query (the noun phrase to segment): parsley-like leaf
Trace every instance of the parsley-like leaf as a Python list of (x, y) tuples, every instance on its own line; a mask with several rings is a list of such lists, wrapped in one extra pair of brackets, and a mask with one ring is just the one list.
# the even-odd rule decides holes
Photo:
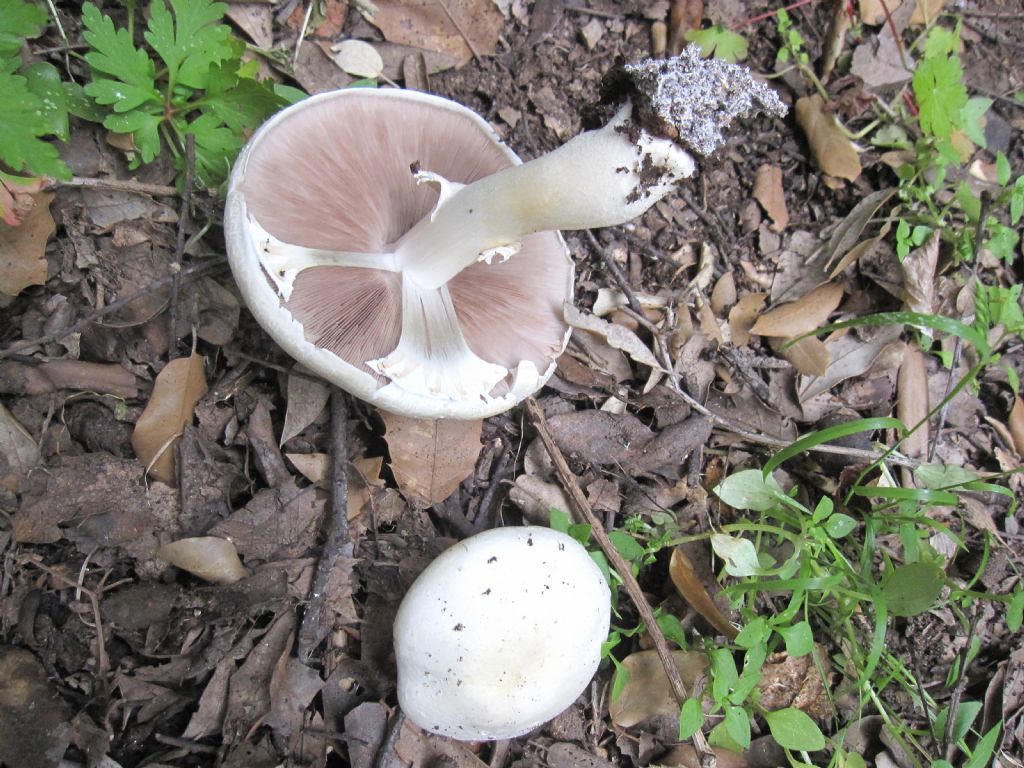
[(169, 82), (172, 88), (178, 84), (197, 89), (206, 88), (206, 78), (211, 66), (236, 56), (236, 49), (232, 42), (230, 28), (219, 23), (227, 11), (226, 4), (207, 0), (170, 0), (173, 17), (162, 0), (158, 0), (151, 5), (151, 15), (145, 38), (167, 65)]
[(0, 111), (0, 159), (16, 173), (26, 172), (62, 179), (70, 179), (70, 171), (60, 158), (56, 148), (40, 138), (52, 133), (51, 126), (45, 115), (42, 100), (30, 90), (27, 79), (14, 73), (20, 64), (18, 58), (6, 61), (0, 60), (0, 103), (3, 107)]
[(212, 187), (217, 186), (225, 180), (229, 174), (231, 163), (243, 146), (244, 141), (241, 135), (221, 124), (219, 120), (211, 114), (203, 114), (190, 123), (187, 132), (195, 135), (195, 168), (197, 176), (204, 185)]
[(47, 133), (55, 136), (65, 143), (69, 138), (69, 127), (67, 99), (59, 71), (53, 65), (46, 62), (38, 62), (21, 70), (20, 74), (25, 77), (28, 89), (40, 99), (42, 118), (47, 127)]
[(919, 109), (919, 120), (921, 128), (925, 133), (940, 139), (949, 139), (954, 129), (960, 126), (963, 112), (968, 100), (966, 89), (962, 81), (962, 69), (960, 59), (954, 56), (927, 58), (921, 62), (914, 74), (912, 82), (914, 93)]
[(160, 137), (159, 128), (164, 119), (161, 114), (152, 114), (142, 111), (135, 111), (124, 114), (111, 115), (104, 121), (103, 126), (116, 133), (132, 134), (134, 143), (140, 154), (143, 162), (147, 163), (152, 162), (160, 150)]
[(82, 18), (85, 28), (84, 37), (93, 50), (85, 54), (85, 59), (95, 71), (110, 75), (115, 79), (97, 79), (85, 86), (85, 93), (94, 98), (101, 104), (113, 106), (115, 112), (127, 112), (151, 100), (159, 102), (161, 97), (155, 87), (155, 65), (146, 52), (135, 46), (127, 30), (115, 28), (111, 19), (101, 13), (94, 4), (87, 2), (83, 5)]
[(719, 25), (715, 25), (704, 29), (693, 29), (686, 32), (684, 36), (687, 41), (695, 43), (699, 46), (704, 57), (714, 56), (730, 63), (735, 63), (746, 58), (748, 50), (747, 40), (742, 36)]
[(207, 109), (231, 130), (241, 133), (258, 125), (269, 116), (286, 104), (285, 100), (274, 92), (270, 83), (261, 82), (249, 77), (238, 76), (238, 62), (230, 62), (215, 67), (210, 70), (206, 94)]
[(6, 58), (18, 53), (25, 39), (37, 37), (40, 33), (40, 29), (47, 21), (48, 17), (45, 11), (38, 6), (18, 0), (0, 0), (0, 58)]

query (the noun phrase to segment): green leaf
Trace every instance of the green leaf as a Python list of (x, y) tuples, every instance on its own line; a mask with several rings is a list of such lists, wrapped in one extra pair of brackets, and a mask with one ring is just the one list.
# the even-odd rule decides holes
[(47, 132), (66, 142), (69, 137), (69, 127), (67, 101), (60, 74), (56, 68), (47, 62), (39, 62), (22, 69), (20, 74), (25, 77), (28, 89), (41, 100), (42, 108), (42, 118), (48, 128)]
[(778, 500), (781, 490), (774, 478), (755, 469), (739, 471), (727, 477), (714, 489), (714, 493), (724, 502), (733, 508), (757, 511), (768, 511), (778, 506)]
[(700, 700), (692, 698), (688, 698), (683, 704), (680, 710), (679, 719), (679, 731), (678, 735), (679, 741), (685, 741), (689, 739), (703, 726), (704, 720), (704, 714)]
[[(950, 736), (952, 743), (956, 744), (966, 737), (972, 724), (983, 707), (982, 702), (968, 701), (962, 701), (957, 707), (953, 725)], [(942, 739), (945, 732), (949, 714), (949, 708), (943, 708), (936, 718), (932, 728), (933, 735), (938, 739)]]
[(213, 65), (240, 55), (232, 42), (230, 30), (226, 25), (219, 24), (227, 9), (227, 5), (206, 0), (170, 0), (173, 16), (162, 0), (157, 0), (150, 6), (151, 14), (145, 38), (165, 63), (168, 71), (168, 80), (172, 87), (179, 84), (195, 89), (205, 88), (208, 74)]
[(987, 143), (982, 122), (986, 113), (993, 103), (992, 99), (980, 97), (975, 97), (968, 100), (963, 110), (959, 121), (964, 132), (973, 143), (982, 148), (986, 147)]
[(989, 766), (999, 740), (1001, 727), (1001, 723), (996, 723), (982, 738), (976, 746), (969, 759), (963, 763), (963, 768), (986, 768)]
[(152, 114), (141, 111), (134, 111), (124, 114), (114, 114), (107, 117), (103, 123), (105, 127), (116, 133), (131, 134), (143, 162), (148, 163), (152, 161), (160, 151), (161, 142), (159, 128), (164, 119), (161, 114)]
[(748, 50), (747, 40), (741, 35), (726, 29), (720, 25), (716, 25), (703, 29), (691, 29), (684, 34), (684, 38), (689, 42), (697, 44), (701, 49), (701, 53), (704, 58), (714, 56), (730, 63), (735, 63), (746, 58)]
[(203, 100), (206, 104), (205, 108), (233, 131), (240, 132), (256, 128), (267, 118), (279, 109), (287, 105), (286, 99), (276, 94), (269, 83), (260, 82), (248, 77), (239, 77), (237, 70), (237, 62), (227, 62), (210, 69), (206, 92)]
[(1005, 154), (1001, 151), (996, 153), (996, 169), (997, 181), (1001, 187), (1005, 187), (1009, 182), (1012, 172), (1011, 166)]
[(933, 607), (945, 584), (945, 578), (941, 568), (937, 564), (923, 561), (898, 566), (886, 578), (882, 591), (890, 613), (895, 616), (908, 617), (915, 616), (925, 612)]
[(617, 701), (631, 676), (629, 669), (622, 665), (614, 656), (610, 656), (615, 669), (610, 696), (612, 701)]
[(160, 103), (160, 96), (155, 87), (155, 65), (147, 53), (134, 45), (127, 30), (115, 28), (111, 19), (101, 13), (95, 5), (86, 1), (82, 9), (82, 20), (85, 27), (84, 37), (93, 50), (85, 54), (85, 58), (94, 71), (109, 75), (113, 78), (96, 79), (85, 86), (85, 92), (102, 104), (114, 106), (115, 111), (125, 112), (135, 108), (150, 100)]
[(724, 648), (719, 648), (710, 652), (710, 666), (712, 674), (712, 682), (711, 691), (714, 702), (723, 703), (727, 701), (730, 691), (739, 679), (739, 675), (732, 652)]
[(979, 479), (979, 474), (972, 470), (954, 465), (936, 464), (922, 464), (913, 470), (914, 479), (923, 487), (934, 490), (951, 488), (961, 486)]
[(550, 527), (554, 530), (567, 534), (569, 529), (570, 521), (569, 515), (565, 512), (553, 507), (549, 509), (550, 519)]
[(644, 556), (645, 551), (642, 545), (631, 535), (625, 531), (617, 530), (613, 530), (608, 535), (610, 540), (618, 552), (627, 560), (634, 561), (638, 560)]
[(833, 539), (841, 539), (853, 531), (857, 525), (857, 521), (850, 516), (842, 513), (836, 513), (824, 522), (824, 528), (827, 534)]
[(801, 751), (816, 751), (825, 748), (825, 738), (816, 723), (803, 711), (791, 707), (766, 713), (764, 715), (772, 736), (779, 745), (786, 749)]
[(1024, 622), (1024, 590), (1019, 589), (1013, 595), (1007, 609), (1007, 616), (1006, 620), (1009, 630), (1014, 633), (1018, 632)]
[(663, 613), (657, 616), (656, 621), (664, 636), (670, 641), (674, 643), (684, 650), (687, 648), (687, 642), (686, 635), (681, 623), (677, 617), (671, 614)]
[(940, 139), (950, 139), (954, 129), (960, 126), (963, 114), (968, 102), (967, 91), (962, 81), (963, 75), (960, 59), (954, 56), (935, 57), (922, 60), (913, 76), (912, 83), (915, 98), (919, 108), (919, 123), (925, 133)]
[(807, 621), (802, 621), (792, 626), (776, 627), (776, 631), (784, 638), (788, 655), (792, 657), (801, 657), (811, 653), (814, 647), (814, 640), (811, 628)]
[(725, 570), (729, 575), (740, 578), (759, 574), (763, 571), (755, 547), (750, 540), (719, 533), (711, 535), (711, 543), (715, 554), (725, 562)]
[(1024, 214), (1024, 175), (1017, 178), (1014, 184), (1010, 200), (1010, 221), (1012, 225), (1016, 225), (1020, 220)]
[(0, 0), (0, 60), (18, 54), (25, 40), (37, 37), (48, 20), (48, 14), (39, 6), (19, 0)]
[(1015, 230), (1002, 224), (994, 223), (989, 226), (990, 235), (985, 244), (989, 251), (998, 258), (1008, 264), (1012, 263), (1015, 258), (1015, 250), (1020, 238)]
[(758, 617), (744, 626), (735, 639), (736, 644), (742, 648), (747, 649), (766, 642), (771, 631), (767, 621), (764, 617)]
[(27, 78), (13, 73), (20, 63), (15, 59), (5, 62), (0, 60), (0, 104), (4, 105), (0, 111), (0, 160), (16, 173), (67, 179), (71, 177), (70, 171), (60, 158), (57, 149), (41, 138), (52, 133), (52, 127), (45, 118), (43, 101), (30, 90)]
[(849, 421), (804, 436), (770, 458), (763, 469), (764, 473), (770, 473), (788, 459), (801, 454), (814, 447), (854, 434), (885, 429), (891, 429), (902, 430), (903, 425), (899, 420), (889, 417), (875, 417)]
[(196, 175), (203, 184), (209, 187), (216, 187), (226, 180), (230, 172), (231, 163), (244, 144), (241, 135), (222, 125), (216, 117), (205, 112), (190, 123), (186, 132), (195, 135), (195, 165)]
[(742, 749), (746, 749), (750, 744), (751, 738), (749, 717), (746, 711), (741, 707), (730, 705), (726, 705), (725, 710), (724, 724), (726, 730), (729, 735)]

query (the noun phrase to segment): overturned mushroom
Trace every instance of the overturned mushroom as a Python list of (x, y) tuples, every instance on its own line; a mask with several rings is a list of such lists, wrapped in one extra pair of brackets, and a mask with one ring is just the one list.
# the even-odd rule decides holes
[(453, 102), (411, 91), (351, 89), (314, 96), (278, 114), (256, 133), (238, 160), (231, 178), (225, 220), (229, 260), (245, 299), (259, 322), (288, 353), (325, 378), (386, 410), (414, 417), (478, 418), (504, 411), (541, 387), (569, 337), (561, 306), (572, 298), (573, 266), (558, 230), (611, 226), (637, 217), (694, 171), (694, 160), (676, 139), (704, 153), (718, 143), (721, 127), (759, 102), (774, 113), (782, 109), (776, 97), (739, 68), (703, 61), (690, 50), (676, 60), (625, 68), (634, 87), (630, 99), (604, 128), (579, 135), (551, 153), (522, 165), (479, 116)]
[(609, 625), (611, 592), (602, 574), (583, 546), (567, 535), (542, 527), (508, 527), (490, 530), (453, 545), (427, 567), (406, 594), (394, 623), (394, 638), (398, 675), (398, 698), (403, 711), (415, 724), (430, 731), (465, 740), (512, 738), (528, 732), (566, 709), (584, 691), (597, 669)]

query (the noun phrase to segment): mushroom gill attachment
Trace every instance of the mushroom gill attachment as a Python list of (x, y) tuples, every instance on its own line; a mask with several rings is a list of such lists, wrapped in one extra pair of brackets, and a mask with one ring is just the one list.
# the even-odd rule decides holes
[(480, 533), (450, 547), (424, 570), (408, 591), (399, 609), (394, 626), (399, 702), (407, 718), (425, 730), (463, 740), (505, 739), (523, 735), (564, 711), (585, 690), (598, 667), (610, 620), (610, 589), (601, 572), (582, 545), (565, 534), (542, 527), (506, 527)]

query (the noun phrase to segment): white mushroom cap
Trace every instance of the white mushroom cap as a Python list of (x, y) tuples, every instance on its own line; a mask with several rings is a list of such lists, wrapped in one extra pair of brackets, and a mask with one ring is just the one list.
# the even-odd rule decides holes
[(610, 621), (610, 590), (600, 570), (581, 544), (565, 534), (543, 527), (507, 527), (486, 531), (454, 545), (428, 566), (411, 587), (399, 608), (394, 627), (399, 703), (408, 718), (426, 730), (462, 740), (504, 739), (524, 734), (562, 712), (584, 691), (597, 669)]
[[(385, 410), (421, 418), (481, 418), (506, 410), (545, 384), (569, 336), (561, 307), (573, 297), (573, 265), (559, 232), (540, 232), (523, 237), (513, 258), (469, 265), (439, 290), (411, 296), (392, 246), (439, 204), (439, 189), (414, 175), (409, 166), (417, 165), (458, 188), (521, 162), (482, 118), (459, 104), (427, 94), (393, 89), (352, 88), (313, 96), (279, 113), (256, 132), (234, 165), (224, 216), (228, 255), (237, 282), (252, 314), (282, 348), (317, 374)], [(417, 315), (434, 317), (434, 327), (416, 325)]]

